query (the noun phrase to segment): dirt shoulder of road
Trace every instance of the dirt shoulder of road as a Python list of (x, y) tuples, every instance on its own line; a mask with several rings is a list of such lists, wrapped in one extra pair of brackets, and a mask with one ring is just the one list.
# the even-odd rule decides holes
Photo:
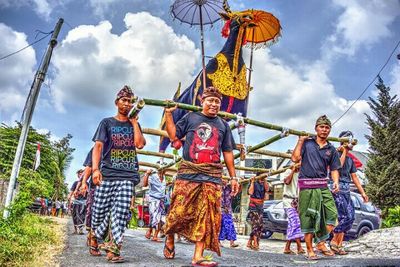
[(68, 218), (48, 217), (46, 218), (50, 219), (53, 223), (44, 226), (49, 228), (53, 232), (54, 236), (54, 242), (50, 242), (42, 244), (36, 251), (33, 261), (29, 263), (29, 266), (60, 266), (60, 262), (59, 257), (62, 253), (64, 251), (67, 237), (67, 226)]

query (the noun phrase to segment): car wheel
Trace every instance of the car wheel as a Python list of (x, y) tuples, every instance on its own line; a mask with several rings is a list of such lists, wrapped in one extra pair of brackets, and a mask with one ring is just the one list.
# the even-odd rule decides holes
[(145, 223), (144, 224), (144, 220), (140, 219), (139, 221), (138, 219), (138, 227), (142, 227), (140, 228), (144, 227)]
[(266, 239), (270, 238), (273, 234), (273, 232), (268, 230), (264, 232), (263, 232), (261, 236), (261, 237)]
[(363, 226), (363, 228), (362, 226), (358, 232), (358, 237), (360, 237), (367, 233), (371, 231), (371, 228), (367, 226)]

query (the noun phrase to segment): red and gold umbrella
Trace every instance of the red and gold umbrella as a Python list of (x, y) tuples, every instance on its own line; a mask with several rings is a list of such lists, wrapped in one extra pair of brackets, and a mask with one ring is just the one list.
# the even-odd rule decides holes
[(248, 83), (250, 89), (251, 76), (252, 72), (253, 57), (253, 53), (254, 49), (263, 48), (267, 47), (277, 42), (281, 34), (281, 26), (279, 20), (272, 14), (268, 12), (261, 10), (249, 10), (253, 17), (253, 21), (255, 26), (246, 28), (246, 35), (245, 39), (247, 43), (246, 46), (251, 48), (250, 65)]

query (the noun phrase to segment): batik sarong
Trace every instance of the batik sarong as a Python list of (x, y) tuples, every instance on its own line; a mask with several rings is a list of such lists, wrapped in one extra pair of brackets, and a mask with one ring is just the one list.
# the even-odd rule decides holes
[(149, 198), (149, 203), (150, 223), (150, 227), (153, 228), (158, 228), (159, 225), (161, 221), (161, 223), (165, 223), (165, 212), (164, 199), (158, 199), (150, 197)]
[(299, 198), (299, 213), (301, 225), (301, 229), (303, 233), (314, 233), (314, 241), (318, 243), (328, 238), (329, 234), (326, 228), (326, 225), (337, 225), (337, 209), (330, 190), (326, 187), (327, 188), (313, 189), (305, 189), (300, 191)]
[(72, 204), (72, 217), (74, 226), (80, 229), (84, 226), (85, 222), (85, 216), (86, 208), (85, 204), (86, 200), (74, 200)]
[(235, 241), (237, 238), (233, 219), (232, 214), (228, 213), (222, 213), (221, 226), (221, 228), (219, 236), (219, 240), (224, 240)]
[(250, 201), (249, 208), (249, 215), (248, 215), (251, 221), (252, 231), (251, 229), (250, 237), (256, 236), (259, 240), (260, 238), (262, 233), (263, 227), (263, 204), (257, 204)]
[(301, 231), (300, 223), (300, 219), (296, 208), (286, 208), (284, 209), (288, 218), (288, 225), (286, 233), (286, 239), (289, 240), (295, 240), (295, 239), (304, 237), (303, 233)]
[(92, 230), (94, 231), (97, 238), (104, 239), (108, 231), (108, 227), (110, 227), (112, 237), (115, 244), (119, 245), (122, 243), (123, 237), (127, 224), (131, 199), (134, 193), (134, 185), (133, 181), (123, 180), (103, 180), (100, 186), (96, 188), (92, 210)]
[(355, 213), (353, 201), (351, 199), (350, 192), (340, 192), (336, 194), (333, 194), (338, 213), (338, 225), (335, 227), (334, 232), (337, 233), (344, 233), (350, 230), (355, 219)]
[(201, 241), (205, 243), (204, 248), (215, 252), (220, 256), (221, 254), (218, 237), (219, 237), (221, 222), (221, 186), (217, 184), (208, 182), (196, 182), (185, 180), (177, 179), (174, 186), (174, 190), (172, 194), (170, 210), (166, 219), (165, 234), (172, 234), (176, 233), (186, 237), (189, 241), (194, 242)]
[(93, 188), (90, 188), (87, 195), (86, 204), (86, 227), (89, 231), (91, 229), (91, 225), (92, 207), (94, 199), (95, 189), (94, 185)]

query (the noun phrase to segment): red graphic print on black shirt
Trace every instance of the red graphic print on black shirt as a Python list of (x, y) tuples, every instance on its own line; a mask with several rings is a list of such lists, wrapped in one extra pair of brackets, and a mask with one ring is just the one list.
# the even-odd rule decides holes
[(206, 123), (201, 123), (195, 131), (193, 141), (189, 148), (190, 154), (191, 159), (192, 158), (193, 162), (198, 164), (201, 163), (212, 163), (219, 162), (220, 158), (219, 145), (219, 133), (217, 128), (213, 127)]

